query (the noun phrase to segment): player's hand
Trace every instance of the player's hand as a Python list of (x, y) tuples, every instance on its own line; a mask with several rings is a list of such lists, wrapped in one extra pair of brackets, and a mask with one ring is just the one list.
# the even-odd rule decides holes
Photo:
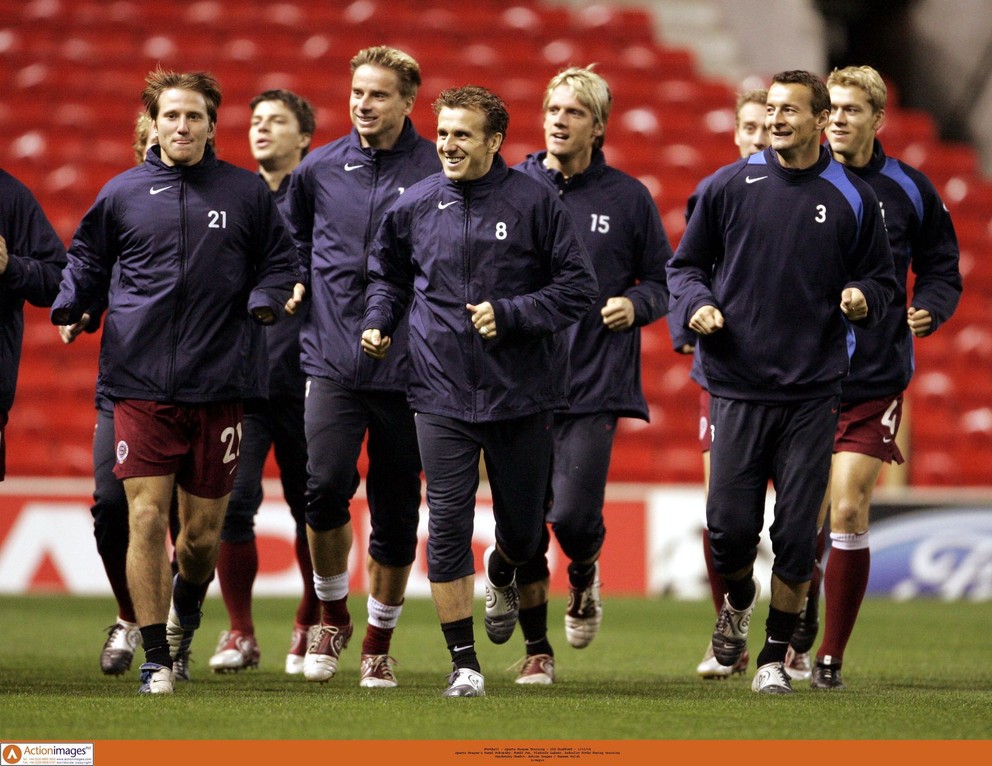
[(840, 305), (842, 312), (849, 320), (856, 321), (863, 319), (868, 315), (868, 308), (866, 300), (862, 292), (857, 288), (845, 288), (842, 293), (842, 299)]
[(68, 344), (72, 343), (81, 332), (88, 326), (90, 319), (90, 314), (84, 313), (78, 322), (70, 325), (62, 325), (58, 327), (58, 331), (63, 343)]
[(361, 337), (361, 347), (364, 353), (373, 358), (379, 360), (384, 359), (387, 351), (391, 344), (391, 338), (388, 336), (383, 336), (379, 329), (372, 328), (364, 331)]
[(471, 314), (471, 320), (473, 325), (480, 335), (485, 340), (491, 340), (496, 337), (497, 333), (493, 306), (488, 301), (477, 305), (470, 304), (466, 304), (466, 308)]
[(4, 238), (0, 235), (0, 274), (3, 274), (6, 270), (9, 260), (9, 255)]
[(628, 298), (623, 296), (610, 297), (600, 312), (604, 324), (608, 329), (619, 332), (631, 328), (635, 319), (633, 302)]
[(698, 334), (703, 335), (709, 335), (723, 328), (724, 324), (724, 318), (721, 312), (715, 306), (709, 305), (704, 305), (695, 312), (689, 323), (688, 327)]
[(306, 293), (305, 285), (301, 283), (297, 283), (294, 288), (292, 297), (289, 299), (285, 305), (284, 310), (287, 315), (293, 315), (304, 300)]
[(933, 318), (929, 311), (910, 306), (907, 310), (907, 319), (910, 330), (915, 337), (924, 337), (932, 332)]

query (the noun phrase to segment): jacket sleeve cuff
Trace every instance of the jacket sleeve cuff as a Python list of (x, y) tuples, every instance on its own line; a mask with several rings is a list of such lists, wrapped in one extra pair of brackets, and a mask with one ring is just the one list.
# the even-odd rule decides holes
[(285, 307), (285, 302), (280, 302), (276, 296), (273, 296), (263, 290), (256, 290), (251, 293), (248, 304), (248, 310), (251, 315), (255, 319), (256, 310), (267, 308), (271, 310), (274, 316), (274, 321), (278, 321), (284, 313)]

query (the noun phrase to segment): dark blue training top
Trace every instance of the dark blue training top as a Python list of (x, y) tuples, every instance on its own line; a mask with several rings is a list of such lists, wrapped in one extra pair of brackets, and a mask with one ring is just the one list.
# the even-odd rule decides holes
[(822, 147), (817, 162), (801, 171), (782, 167), (772, 148), (720, 169), (703, 190), (667, 272), (673, 321), (684, 327), (699, 308), (709, 304), (721, 310), (726, 323), (721, 330), (699, 339), (703, 368), (711, 393), (722, 397), (766, 402), (795, 401), (840, 393), (854, 343), (853, 330), (839, 308), (843, 289), (856, 286), (865, 296), (869, 315), (859, 323), (871, 327), (882, 318), (896, 288), (893, 263), (877, 199), (869, 186), (849, 172)]
[(913, 340), (907, 322), (907, 278), (910, 267), (915, 275), (911, 306), (929, 311), (933, 318), (931, 334), (954, 313), (962, 291), (958, 244), (950, 216), (932, 183), (919, 171), (885, 154), (880, 143), (876, 141), (872, 159), (864, 168), (847, 168), (870, 185), (879, 199), (895, 265), (896, 289), (892, 300), (878, 326), (870, 330), (855, 329), (856, 346), (850, 373), (843, 383), (842, 398), (846, 401), (855, 401), (899, 394), (906, 388), (914, 371)]

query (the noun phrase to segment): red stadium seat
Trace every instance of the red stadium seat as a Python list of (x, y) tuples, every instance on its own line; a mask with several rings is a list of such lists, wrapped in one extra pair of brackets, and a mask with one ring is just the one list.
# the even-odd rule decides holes
[[(77, 0), (25, 3), (0, 0), (0, 73), (6, 86), (0, 96), (0, 164), (34, 190), (63, 240), (69, 239), (104, 180), (131, 165), (131, 131), (146, 73), (157, 64), (181, 70), (204, 69), (216, 73), (224, 94), (217, 139), (221, 157), (251, 168), (246, 136), (248, 100), (262, 89), (288, 86), (310, 99), (318, 111), (317, 146), (348, 131), (349, 59), (365, 45), (390, 44), (408, 50), (421, 61), (425, 79), (413, 114), (420, 131), (430, 137), (431, 102), (441, 89), (469, 82), (489, 85), (504, 97), (512, 113), (504, 156), (513, 163), (542, 146), (540, 100), (547, 79), (563, 66), (597, 63), (616, 96), (605, 149), (609, 162), (643, 180), (657, 204), (673, 247), (683, 233), (685, 204), (702, 177), (737, 157), (731, 140), (735, 84), (702, 76), (691, 51), (656, 38), (649, 6), (520, 2), (433, 0), (297, 0), (275, 3), (244, 0), (233, 13), (228, 2), (207, 1), (183, 5)], [(900, 107), (894, 88), (881, 137), (889, 152), (930, 175), (952, 213), (962, 247), (965, 293), (958, 314), (936, 335), (916, 343), (918, 370), (908, 396), (914, 407), (912, 481), (931, 484), (988, 483), (989, 451), (981, 413), (992, 357), (992, 331), (987, 312), (992, 290), (992, 181), (982, 178), (971, 147), (941, 142), (930, 114)], [(42, 309), (28, 312), (19, 395), (8, 430), (8, 472), (89, 474), (89, 441), (84, 425), (92, 416), (97, 339), (85, 338), (63, 348)], [(610, 477), (616, 481), (699, 482), (703, 478), (695, 432), (698, 388), (688, 378), (690, 359), (673, 353), (664, 321), (643, 332), (643, 382), (655, 417), (650, 425), (626, 424), (619, 430)], [(73, 434), (52, 442), (44, 404), (55, 400)], [(98, 126), (95, 136), (79, 128)]]

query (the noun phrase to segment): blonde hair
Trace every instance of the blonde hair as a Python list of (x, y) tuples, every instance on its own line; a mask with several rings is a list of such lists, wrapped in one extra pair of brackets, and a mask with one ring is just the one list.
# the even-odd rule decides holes
[(840, 69), (835, 68), (827, 80), (827, 86), (857, 87), (865, 92), (872, 110), (877, 113), (885, 109), (887, 97), (887, 88), (879, 72), (872, 67), (866, 65), (857, 67), (851, 66)]
[(361, 65), (368, 65), (377, 66), (389, 69), (395, 72), (398, 78), (400, 95), (406, 98), (415, 97), (422, 81), (420, 67), (417, 61), (410, 55), (398, 49), (387, 46), (372, 46), (359, 51), (350, 61), (350, 70), (353, 74)]
[(545, 93), (542, 108), (546, 110), (553, 91), (561, 85), (565, 85), (570, 88), (578, 101), (592, 113), (595, 123), (602, 126), (604, 132), (593, 140), (594, 148), (601, 149), (605, 141), (606, 126), (612, 107), (612, 94), (608, 84), (604, 78), (593, 70), (595, 63), (585, 67), (571, 67), (561, 71), (549, 81)]
[(735, 125), (739, 125), (740, 112), (745, 105), (749, 103), (755, 103), (765, 107), (768, 93), (767, 89), (759, 88), (761, 89), (754, 89), (742, 92), (738, 96), (735, 108)]
[(134, 152), (135, 163), (139, 165), (145, 160), (146, 151), (149, 145), (149, 138), (153, 124), (151, 117), (147, 111), (143, 111), (138, 114), (135, 122), (132, 147)]

